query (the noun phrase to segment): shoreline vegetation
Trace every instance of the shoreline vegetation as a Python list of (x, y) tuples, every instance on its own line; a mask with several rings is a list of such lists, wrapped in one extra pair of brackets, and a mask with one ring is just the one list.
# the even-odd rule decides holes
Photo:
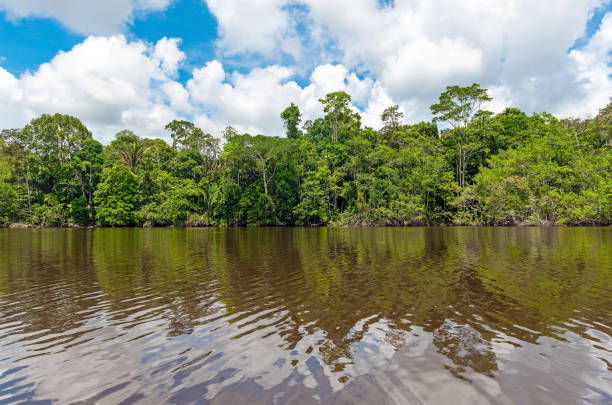
[(46, 227), (86, 228), (90, 227), (239, 226), (414, 226), (442, 225), (513, 226), (612, 225), (612, 101), (594, 117), (585, 119), (559, 119), (548, 113), (527, 114), (513, 107), (495, 115), (483, 108), (492, 100), (478, 84), (464, 87), (449, 85), (430, 108), (434, 120), (405, 125), (399, 106), (390, 106), (381, 114), (382, 129), (363, 127), (360, 115), (350, 106), (351, 96), (341, 91), (327, 94), (321, 101), (322, 117), (303, 122), (299, 107), (292, 103), (279, 115), (286, 129), (286, 137), (241, 134), (229, 125), (217, 139), (188, 121), (174, 120), (165, 127), (171, 141), (138, 137), (132, 130), (121, 130), (108, 145), (101, 145), (77, 117), (59, 114), (38, 116), (22, 129), (3, 129), (0, 138), (0, 228)]
[(148, 224), (140, 225), (121, 225), (113, 226), (91, 225), (80, 225), (71, 223), (59, 225), (40, 225), (17, 223), (0, 224), (0, 229), (75, 229), (79, 230), (111, 228), (118, 229), (166, 228), (246, 228), (254, 226), (263, 227), (318, 228), (392, 228), (427, 227), (431, 226), (446, 227), (551, 227), (612, 227), (612, 224), (570, 224), (549, 222), (533, 223), (525, 223), (500, 224), (471, 223), (467, 224), (453, 223), (433, 225), (423, 224), (398, 224), (376, 223), (338, 223), (318, 224), (296, 225), (276, 224), (268, 225), (232, 225), (222, 224), (210, 225), (190, 224), (152, 225)]

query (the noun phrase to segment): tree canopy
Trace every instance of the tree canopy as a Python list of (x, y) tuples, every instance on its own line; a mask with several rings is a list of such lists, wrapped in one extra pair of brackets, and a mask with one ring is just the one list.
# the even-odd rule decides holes
[(286, 130), (286, 138), (246, 134), (228, 126), (217, 138), (187, 120), (175, 120), (165, 125), (170, 145), (162, 139), (141, 138), (136, 130), (121, 130), (107, 146), (98, 142), (79, 119), (65, 114), (41, 115), (22, 128), (2, 130), (0, 138), (0, 225), (21, 223), (45, 226), (88, 225), (116, 226), (217, 225), (323, 225), (327, 224), (412, 225), (453, 224), (612, 224), (612, 101), (589, 119), (559, 119), (548, 113), (527, 114), (512, 106), (495, 115), (485, 109), (490, 99), (486, 89), (474, 84), (465, 87), (449, 85), (431, 107), (432, 122), (405, 123), (403, 110), (396, 104), (381, 112), (381, 129), (363, 127), (359, 113), (351, 104), (351, 96), (341, 91), (330, 93), (321, 99), (321, 116), (303, 122), (299, 107), (293, 102), (279, 114)]

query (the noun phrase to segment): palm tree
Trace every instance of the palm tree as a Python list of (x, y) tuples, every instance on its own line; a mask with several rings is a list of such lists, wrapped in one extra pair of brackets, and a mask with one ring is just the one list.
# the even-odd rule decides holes
[(130, 130), (122, 130), (116, 134), (116, 139), (112, 141), (110, 146), (120, 158), (130, 169), (134, 173), (138, 165), (142, 160), (145, 153), (148, 147), (143, 141), (143, 140), (136, 135)]

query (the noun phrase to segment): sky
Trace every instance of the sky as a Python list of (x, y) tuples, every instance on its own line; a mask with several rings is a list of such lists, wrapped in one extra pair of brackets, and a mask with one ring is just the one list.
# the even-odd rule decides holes
[(130, 129), (140, 136), (169, 138), (163, 127), (173, 119), (188, 119), (218, 138), (228, 124), (244, 133), (284, 136), (284, 129), (279, 115), (292, 101), (299, 106), (305, 120), (323, 115), (319, 98), (332, 91), (343, 90), (350, 94), (364, 125), (379, 129), (381, 111), (398, 103), (407, 123), (431, 119), (429, 109), (447, 85), (468, 85), (477, 81), (494, 99), (486, 108), (496, 113), (511, 105), (529, 113), (547, 111), (561, 117), (593, 117), (612, 98), (612, 0), (333, 0), (0, 0), (0, 128), (18, 128), (44, 113), (61, 113), (78, 116), (100, 142), (108, 143), (120, 129)]

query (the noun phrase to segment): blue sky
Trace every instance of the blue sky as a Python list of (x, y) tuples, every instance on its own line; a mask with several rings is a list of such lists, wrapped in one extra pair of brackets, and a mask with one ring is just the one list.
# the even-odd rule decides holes
[(76, 115), (92, 128), (99, 139), (107, 142), (117, 130), (128, 126), (145, 136), (163, 136), (164, 119), (188, 118), (217, 136), (229, 124), (245, 131), (278, 135), (283, 133), (278, 115), (289, 102), (297, 102), (307, 119), (321, 114), (317, 99), (327, 91), (344, 90), (350, 92), (367, 125), (377, 127), (379, 113), (390, 104), (399, 104), (408, 121), (428, 120), (428, 108), (446, 85), (478, 82), (489, 89), (494, 101), (490, 107), (494, 112), (512, 104), (529, 112), (546, 110), (561, 115), (587, 116), (596, 113), (612, 95), (612, 2), (589, 0), (554, 0), (538, 2), (511, 0), (507, 2), (467, 0), (461, 7), (452, 1), (310, 0), (261, 0), (257, 2), (234, 0), (112, 0), (105, 2), (83, 1), (69, 8), (51, 0), (0, 0), (0, 98), (0, 127), (21, 126), (38, 114), (57, 111)]
[[(181, 0), (173, 3), (164, 11), (145, 13), (136, 16), (125, 33), (129, 38), (139, 38), (153, 43), (164, 37), (177, 37), (182, 39), (182, 49), (187, 55), (190, 64), (199, 65), (215, 57), (215, 47), (214, 42), (217, 37), (217, 25), (215, 17), (209, 12), (205, 3), (200, 0)], [(29, 17), (21, 19), (10, 19), (6, 12), (2, 12), (0, 22), (0, 56), (4, 58), (0, 65), (13, 74), (18, 76), (27, 69), (34, 70), (41, 64), (48, 61), (60, 51), (67, 51), (85, 39), (87, 35), (73, 32), (52, 18)], [(186, 65), (182, 68), (186, 70), (190, 67)]]

